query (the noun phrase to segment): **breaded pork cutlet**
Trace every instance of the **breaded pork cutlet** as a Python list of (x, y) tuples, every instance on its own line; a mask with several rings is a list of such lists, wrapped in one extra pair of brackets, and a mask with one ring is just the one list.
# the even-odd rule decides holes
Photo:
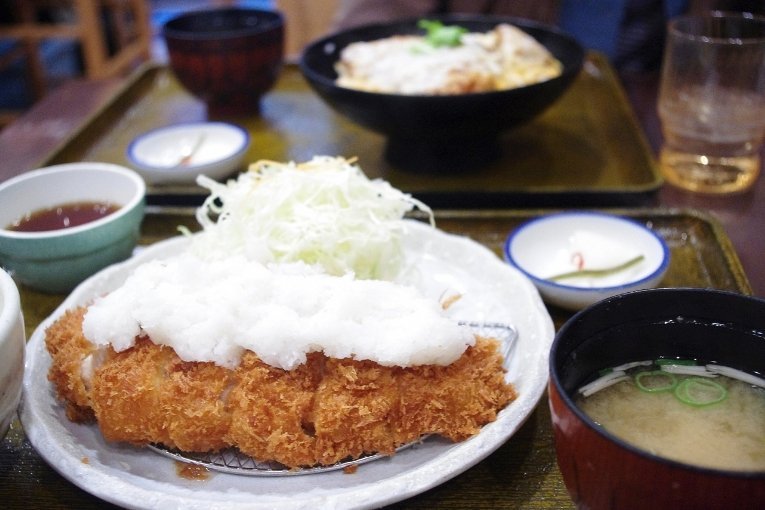
[[(268, 365), (248, 350), (238, 366), (233, 370), (207, 362), (185, 362), (170, 348), (156, 345), (146, 338), (139, 339), (135, 346), (117, 354), (109, 347), (102, 354), (82, 335), (83, 307), (63, 314), (46, 332), (46, 344), (53, 360), (49, 375), (73, 422), (95, 418), (106, 440), (142, 445), (157, 443), (189, 452), (215, 451), (232, 446), (261, 461), (276, 461), (293, 468), (328, 464), (373, 453), (393, 454), (397, 447), (428, 434), (437, 434), (457, 442), (476, 434), (482, 426), (496, 419), (497, 413), (517, 396), (512, 386), (506, 383), (497, 340), (480, 338), (456, 361), (448, 366), (429, 365), (410, 367), (383, 366), (371, 361), (329, 358), (320, 353), (310, 353), (306, 363), (288, 371)], [(87, 370), (92, 357), (99, 365)]]
[(190, 363), (182, 361), (171, 348), (156, 345), (144, 338), (138, 341), (134, 347), (121, 353), (112, 353), (104, 364), (93, 373), (90, 395), (93, 409), (103, 435), (108, 440), (129, 442), (135, 444), (160, 443), (186, 451), (212, 451), (227, 447), (224, 437), (228, 430), (231, 418), (224, 399), (226, 391), (233, 382), (233, 373), (212, 363)]
[(266, 364), (251, 352), (246, 352), (236, 371), (237, 383), (228, 395), (227, 404), (232, 414), (231, 424), (227, 439), (228, 443), (254, 458), (265, 461), (274, 460), (288, 466), (293, 467), (315, 464), (315, 438), (312, 433), (313, 397), (320, 380), (324, 358), (320, 353), (309, 356), (307, 362), (290, 371), (286, 371)]
[(374, 362), (345, 359), (327, 359), (324, 376), (315, 395), (313, 423), (317, 440), (316, 454), (318, 463), (326, 465), (335, 463), (348, 456), (356, 458), (366, 453), (392, 454), (402, 442), (395, 432), (398, 419), (398, 384), (397, 375), (400, 369), (381, 366)]

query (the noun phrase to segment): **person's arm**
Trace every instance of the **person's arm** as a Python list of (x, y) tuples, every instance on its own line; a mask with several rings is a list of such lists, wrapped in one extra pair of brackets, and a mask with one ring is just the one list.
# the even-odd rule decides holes
[(436, 0), (339, 0), (337, 9), (333, 23), (333, 27), (338, 30), (371, 23), (386, 22), (397, 19), (410, 18), (426, 15), (434, 10), (437, 4)]
[(516, 17), (534, 20), (549, 24), (557, 24), (559, 8), (563, 0), (339, 0), (334, 26), (338, 29), (374, 22), (382, 22), (405, 18), (411, 18), (428, 15), (442, 9), (450, 13), (462, 13), (487, 14)]

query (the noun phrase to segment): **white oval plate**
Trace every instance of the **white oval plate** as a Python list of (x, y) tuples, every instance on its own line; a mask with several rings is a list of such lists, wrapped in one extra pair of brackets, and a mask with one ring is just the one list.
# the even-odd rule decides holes
[[(243, 165), (243, 161), (250, 144), (250, 134), (238, 125), (222, 122), (178, 123), (155, 129), (139, 135), (129, 145), (126, 151), (127, 158), (131, 166), (149, 182), (154, 184), (167, 183), (193, 183), (200, 174), (215, 179), (223, 179)], [(188, 164), (179, 164), (184, 157), (188, 157)]]
[(133, 509), (257, 509), (374, 508), (408, 498), (440, 484), (475, 465), (507, 441), (533, 411), (544, 392), (548, 377), (548, 353), (554, 334), (553, 324), (534, 286), (521, 273), (501, 261), (493, 252), (468, 238), (447, 234), (416, 221), (408, 221), (404, 242), (407, 266), (401, 279), (419, 287), (425, 294), (438, 298), (458, 292), (463, 296), (448, 309), (451, 315), (465, 321), (511, 323), (519, 333), (506, 375), (520, 396), (500, 413), (497, 420), (485, 426), (478, 435), (458, 444), (431, 437), (418, 446), (359, 467), (354, 475), (339, 471), (296, 477), (272, 478), (247, 477), (214, 472), (204, 481), (179, 478), (174, 461), (149, 450), (105, 442), (96, 426), (70, 423), (46, 376), (51, 361), (44, 345), (44, 330), (65, 311), (119, 286), (137, 264), (178, 253), (189, 240), (175, 237), (142, 250), (132, 259), (104, 270), (82, 283), (35, 331), (28, 342), (24, 382), (24, 395), (20, 415), (26, 434), (40, 455), (66, 478), (84, 490), (107, 501)]

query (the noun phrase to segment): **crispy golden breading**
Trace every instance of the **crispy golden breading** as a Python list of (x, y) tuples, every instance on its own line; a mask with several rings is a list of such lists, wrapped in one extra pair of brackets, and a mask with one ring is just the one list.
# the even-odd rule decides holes
[(102, 433), (107, 440), (124, 441), (136, 444), (143, 444), (153, 441), (164, 443), (171, 441), (164, 424), (163, 413), (160, 400), (162, 394), (157, 390), (164, 378), (164, 366), (171, 356), (171, 352), (168, 348), (156, 347), (149, 341), (142, 338), (133, 349), (110, 356), (109, 360), (96, 370), (91, 381), (91, 403)]
[(447, 366), (426, 365), (404, 370), (400, 377), (400, 417), (397, 423), (400, 436), (405, 437), (430, 433), (441, 435), (455, 441), (461, 441), (479, 432), (481, 426), (495, 420), (498, 411), (516, 397), (513, 389), (507, 390), (502, 369), (502, 359), (497, 350), (496, 341), (479, 339), (475, 346), (468, 349), (458, 360)]
[(51, 327), (46, 332), (46, 346), (52, 358), (52, 363), (49, 371), (48, 378), (53, 384), (61, 400), (65, 402), (67, 418), (75, 422), (86, 422), (94, 419), (88, 390), (81, 374), (82, 361), (95, 351), (95, 346), (84, 337), (81, 327), (82, 319), (86, 310), (82, 307), (72, 310), (66, 311), (62, 317)]
[(231, 426), (227, 437), (229, 444), (237, 446), (244, 453), (260, 460), (275, 460), (289, 466), (298, 466), (315, 464), (314, 454), (315, 442), (310, 426), (313, 396), (321, 374), (322, 356), (311, 356), (308, 362), (289, 372), (267, 365), (251, 352), (246, 352), (236, 372), (238, 382), (230, 393), (228, 400), (232, 415)]
[(370, 361), (328, 358), (320, 353), (309, 354), (307, 362), (288, 372), (265, 364), (253, 352), (246, 352), (235, 371), (205, 362), (183, 362), (171, 348), (158, 346), (146, 338), (138, 339), (135, 346), (118, 354), (109, 347), (90, 377), (82, 372), (83, 360), (97, 351), (82, 335), (81, 326), (85, 307), (65, 313), (46, 331), (46, 344), (53, 360), (49, 376), (67, 407), (68, 417), (74, 421), (95, 417), (106, 440), (138, 444), (159, 443), (188, 452), (215, 451), (232, 446), (257, 459), (276, 461), (290, 467), (326, 465), (372, 453), (394, 454), (395, 448), (427, 434), (437, 434), (458, 442), (478, 433), (482, 426), (496, 419), (497, 413), (517, 396), (512, 386), (506, 383), (496, 340), (478, 338), (476, 344), (449, 366), (386, 367)]
[(323, 378), (315, 395), (314, 410), (314, 424), (317, 441), (317, 461), (322, 464), (333, 464), (349, 456), (355, 458), (367, 453), (392, 454), (401, 441), (397, 441), (394, 431), (398, 413), (398, 388), (395, 368), (381, 366), (370, 361), (327, 359)]
[(231, 421), (231, 413), (226, 404), (227, 395), (234, 383), (235, 378), (231, 371), (210, 362), (202, 363), (183, 362), (173, 352), (172, 359), (166, 370), (166, 383), (157, 389), (161, 394), (160, 402), (166, 414), (164, 418), (172, 446), (184, 451), (216, 451), (229, 445), (224, 436), (228, 433)]
[(181, 361), (172, 349), (156, 345), (147, 339), (140, 339), (134, 347), (121, 353), (112, 354), (93, 376), (91, 396), (94, 411), (104, 437), (109, 440), (130, 442), (135, 444), (160, 443), (186, 451), (207, 451), (216, 450), (229, 446), (223, 438), (229, 429), (230, 415), (223, 398), (234, 378), (231, 371), (210, 363), (189, 363)]

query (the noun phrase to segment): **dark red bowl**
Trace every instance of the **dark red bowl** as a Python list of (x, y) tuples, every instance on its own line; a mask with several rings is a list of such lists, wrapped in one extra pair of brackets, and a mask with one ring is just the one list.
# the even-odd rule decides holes
[(181, 84), (194, 95), (206, 103), (209, 117), (216, 118), (258, 114), (261, 96), (272, 88), (275, 83), (282, 65), (284, 48), (284, 18), (278, 11), (236, 8), (227, 8), (197, 11), (184, 14), (170, 20), (163, 26), (163, 36), (167, 46), (171, 69)]
[(550, 364), (549, 403), (552, 415), (558, 464), (570, 496), (580, 508), (597, 509), (697, 509), (760, 508), (765, 501), (765, 472), (739, 472), (704, 468), (664, 459), (632, 446), (605, 431), (576, 406), (572, 396), (597, 371), (632, 361), (668, 357), (709, 360), (762, 376), (765, 365), (765, 300), (727, 292), (701, 289), (653, 289), (623, 294), (597, 303), (575, 315), (559, 330), (551, 349)]
[(353, 28), (324, 37), (307, 46), (301, 57), (300, 68), (305, 78), (326, 103), (338, 112), (362, 126), (387, 136), (386, 157), (399, 167), (417, 170), (461, 170), (479, 166), (492, 160), (497, 151), (498, 137), (505, 131), (526, 123), (547, 109), (568, 89), (583, 65), (584, 49), (573, 38), (553, 27), (522, 19), (492, 16), (454, 14), (445, 16), (428, 16), (448, 24), (456, 24), (475, 32), (486, 32), (503, 22), (516, 26), (532, 36), (543, 45), (562, 63), (563, 71), (560, 76), (543, 82), (508, 90), (450, 95), (408, 95), (360, 91), (336, 85), (337, 74), (335, 66), (343, 49), (353, 42), (375, 40), (401, 34), (422, 34), (423, 30), (418, 27), (419, 18)]

